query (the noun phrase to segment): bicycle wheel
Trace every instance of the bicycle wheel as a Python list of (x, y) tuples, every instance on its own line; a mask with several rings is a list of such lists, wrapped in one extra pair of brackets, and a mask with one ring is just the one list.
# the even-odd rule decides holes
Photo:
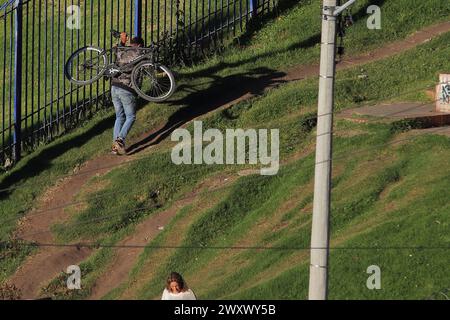
[(104, 73), (107, 67), (107, 58), (106, 51), (100, 48), (92, 46), (86, 46), (75, 51), (69, 58), (64, 69), (65, 74), (68, 80), (73, 83), (79, 85), (88, 85), (100, 79)]
[(134, 68), (132, 72), (132, 83), (135, 90), (140, 97), (151, 102), (161, 102), (170, 98), (175, 91), (176, 87), (175, 79), (171, 71), (163, 65), (155, 64), (148, 61), (143, 61)]

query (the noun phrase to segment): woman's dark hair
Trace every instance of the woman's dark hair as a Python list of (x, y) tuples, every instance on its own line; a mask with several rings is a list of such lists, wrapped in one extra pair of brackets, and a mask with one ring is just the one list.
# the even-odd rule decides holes
[(132, 38), (130, 42), (131, 44), (135, 44), (139, 46), (144, 47), (145, 45), (145, 44), (144, 40), (140, 37), (135, 37), (133, 38)]
[(168, 277), (166, 283), (166, 289), (170, 292), (171, 292), (170, 285), (172, 282), (176, 282), (179, 286), (180, 287), (180, 291), (183, 292), (187, 291), (189, 289), (186, 284), (183, 278), (179, 273), (175, 272), (171, 272), (171, 273)]

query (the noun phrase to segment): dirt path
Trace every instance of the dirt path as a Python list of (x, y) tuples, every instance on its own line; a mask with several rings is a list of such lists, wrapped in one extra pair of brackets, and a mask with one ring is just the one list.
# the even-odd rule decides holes
[(198, 195), (204, 191), (213, 191), (218, 188), (222, 188), (236, 180), (237, 176), (226, 176), (222, 174), (209, 180), (205, 180), (184, 197), (176, 202), (168, 209), (150, 217), (137, 226), (133, 234), (118, 243), (119, 248), (115, 249), (115, 256), (107, 271), (100, 276), (93, 287), (90, 299), (97, 300), (101, 298), (124, 282), (128, 277), (129, 273), (132, 269), (141, 253), (145, 252), (144, 246), (154, 239), (161, 231), (161, 227), (166, 226), (177, 213), (182, 208), (194, 202)]
[[(91, 176), (105, 174), (108, 169), (95, 170), (104, 164), (105, 158), (112, 165), (121, 163), (125, 158), (105, 156), (87, 162), (77, 174), (60, 181), (53, 187), (46, 191), (38, 202), (37, 209), (30, 212), (25, 218), (20, 221), (18, 229), (16, 233), (16, 237), (25, 240), (45, 244), (50, 244), (55, 243), (55, 239), (49, 229), (56, 223), (67, 221), (70, 217), (68, 213), (64, 209), (64, 205), (74, 200), (78, 192)], [(60, 272), (65, 271), (68, 266), (77, 264), (85, 259), (91, 254), (92, 250), (87, 248), (65, 247), (58, 247), (46, 246), (40, 248), (36, 254), (28, 258), (25, 262), (8, 281), (21, 290), (22, 299), (31, 299), (37, 297), (39, 293), (39, 289), (47, 282), (57, 276)]]
[[(346, 57), (337, 64), (337, 70), (341, 70), (381, 60), (406, 51), (425, 43), (447, 32), (450, 32), (450, 21), (427, 27), (414, 33), (403, 40), (400, 40), (384, 46), (367, 53), (356, 56)], [(302, 65), (291, 69), (290, 69), (285, 76), (281, 78), (282, 80), (289, 81), (301, 80), (313, 76), (319, 76), (319, 65), (307, 66)]]
[[(71, 216), (63, 209), (64, 205), (72, 202), (82, 187), (94, 176), (104, 174), (113, 168), (133, 159), (133, 156), (125, 157), (114, 157), (105, 155), (85, 163), (77, 174), (66, 178), (47, 191), (38, 204), (36, 210), (31, 212), (20, 224), (18, 236), (30, 241), (49, 244), (54, 243), (54, 238), (49, 230), (56, 223), (66, 221)], [(207, 97), (200, 95), (194, 96), (190, 102), (196, 102), (196, 107), (178, 114), (171, 123), (146, 133), (139, 137), (136, 144), (129, 150), (133, 154), (161, 141), (176, 128), (181, 126), (198, 117), (220, 108), (225, 108), (252, 97), (262, 90), (267, 90), (287, 81), (295, 81), (318, 75), (319, 69), (317, 65), (296, 67), (269, 78), (264, 78), (237, 84), (242, 94), (227, 97), (214, 93)], [(29, 257), (25, 262), (8, 281), (16, 285), (22, 292), (22, 298), (32, 298), (37, 297), (39, 289), (58, 274), (72, 264), (76, 264), (85, 259), (92, 253), (92, 249), (81, 248), (44, 246), (39, 248), (37, 253)], [(363, 55), (346, 58), (337, 65), (338, 70), (348, 68), (383, 59), (410, 49), (446, 32), (450, 32), (450, 21), (429, 27), (417, 32), (403, 40), (385, 46)], [(142, 226), (143, 230), (148, 230), (170, 218), (174, 213), (170, 211), (164, 215), (154, 218), (147, 227)], [(123, 261), (130, 261), (123, 252), (115, 267), (120, 267)], [(105, 282), (105, 289), (98, 288), (98, 297), (103, 292), (107, 292), (110, 285)], [(38, 214), (57, 207), (52, 214)], [(127, 243), (140, 240), (130, 238)], [(123, 271), (130, 269), (128, 265), (123, 267)], [(229, 87), (225, 92), (234, 92)], [(138, 256), (138, 251), (130, 254)], [(224, 88), (220, 87), (219, 91), (224, 92)], [(100, 169), (106, 167), (110, 169)], [(202, 113), (197, 112), (201, 109)]]

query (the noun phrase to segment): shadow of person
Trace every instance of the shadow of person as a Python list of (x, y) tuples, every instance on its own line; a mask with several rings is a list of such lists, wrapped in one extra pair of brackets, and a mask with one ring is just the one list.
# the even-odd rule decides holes
[(231, 103), (238, 103), (245, 95), (258, 95), (264, 92), (267, 87), (273, 87), (285, 82), (282, 78), (287, 74), (263, 67), (254, 69), (249, 73), (241, 73), (223, 77), (217, 76), (210, 76), (213, 80), (211, 86), (205, 90), (197, 91), (188, 86), (183, 87), (185, 91), (192, 91), (188, 95), (178, 100), (170, 102), (173, 105), (183, 106), (171, 115), (164, 126), (132, 145), (128, 149), (128, 155), (132, 155), (137, 153), (150, 146), (155, 145), (162, 141), (176, 129), (182, 126), (192, 120)]

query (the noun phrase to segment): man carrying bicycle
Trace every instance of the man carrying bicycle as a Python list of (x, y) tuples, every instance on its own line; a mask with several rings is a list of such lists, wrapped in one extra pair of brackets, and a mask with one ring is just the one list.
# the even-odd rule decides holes
[(125, 67), (125, 69), (112, 79), (112, 85), (111, 92), (112, 100), (115, 109), (116, 117), (114, 128), (113, 139), (112, 153), (118, 155), (122, 155), (126, 154), (125, 140), (130, 130), (136, 119), (136, 106), (137, 96), (135, 91), (132, 86), (131, 74), (134, 66), (130, 62), (137, 58), (140, 53), (138, 47), (144, 47), (144, 42), (142, 38), (136, 37), (130, 40), (130, 46), (127, 46), (128, 37), (126, 33), (122, 32), (120, 36), (120, 46), (117, 47), (117, 58), (116, 63), (119, 67), (130, 66), (129, 68)]

